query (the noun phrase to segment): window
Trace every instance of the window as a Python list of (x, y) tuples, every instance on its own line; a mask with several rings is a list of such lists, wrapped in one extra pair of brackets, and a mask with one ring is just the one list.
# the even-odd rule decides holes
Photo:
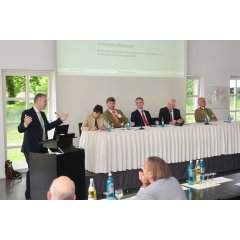
[(200, 76), (187, 76), (186, 93), (186, 120), (188, 123), (192, 123), (195, 122), (194, 114), (195, 110), (198, 106), (198, 99), (200, 96)]
[(52, 110), (51, 103), (51, 96), (50, 87), (52, 80), (52, 73), (47, 71), (42, 72), (32, 71), (4, 71), (3, 75), (5, 82), (5, 90), (6, 94), (5, 101), (5, 116), (6, 130), (7, 154), (7, 159), (12, 161), (16, 168), (25, 168), (26, 166), (25, 157), (21, 151), (21, 147), (23, 138), (23, 134), (19, 133), (17, 128), (20, 122), (22, 111), (32, 107), (34, 103), (33, 102), (34, 96), (39, 92), (47, 94), (48, 98), (48, 105), (45, 110), (46, 115), (49, 119), (49, 110)]
[(231, 77), (230, 82), (230, 114), (233, 118), (233, 120), (238, 121), (240, 121), (240, 76), (238, 77)]

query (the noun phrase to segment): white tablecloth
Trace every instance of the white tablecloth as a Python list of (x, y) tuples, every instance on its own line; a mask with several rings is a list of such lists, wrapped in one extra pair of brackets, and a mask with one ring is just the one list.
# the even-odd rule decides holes
[(177, 163), (197, 159), (222, 155), (223, 154), (231, 154), (240, 153), (240, 124), (235, 122), (230, 123), (220, 122), (216, 122), (209, 125), (199, 124), (195, 124), (185, 125), (181, 127), (177, 126), (155, 127), (145, 127), (145, 130), (138, 130), (138, 127), (131, 130), (121, 129), (115, 129), (111, 132), (101, 131), (83, 131), (79, 143), (79, 147), (85, 149), (85, 166), (87, 170), (96, 173), (103, 173), (137, 169), (143, 166), (145, 160), (150, 156), (158, 156), (162, 158), (168, 163)]

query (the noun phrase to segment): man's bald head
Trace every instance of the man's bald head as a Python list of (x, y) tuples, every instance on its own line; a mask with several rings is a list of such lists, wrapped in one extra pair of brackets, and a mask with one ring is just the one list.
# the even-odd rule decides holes
[(47, 194), (48, 201), (49, 200), (74, 200), (76, 199), (75, 190), (75, 185), (73, 181), (68, 177), (64, 176), (60, 176), (53, 181)]

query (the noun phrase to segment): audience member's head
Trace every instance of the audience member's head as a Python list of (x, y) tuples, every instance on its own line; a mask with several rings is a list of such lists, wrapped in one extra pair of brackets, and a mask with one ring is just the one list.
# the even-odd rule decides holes
[(144, 102), (143, 98), (139, 97), (137, 97), (135, 101), (135, 103), (137, 107), (137, 108), (142, 110), (143, 108)]
[(200, 107), (205, 108), (206, 104), (206, 101), (204, 97), (200, 97), (198, 100), (198, 103)]
[(115, 105), (116, 101), (115, 98), (111, 97), (108, 97), (106, 101), (107, 105), (107, 108), (113, 111), (115, 109)]
[(150, 156), (145, 162), (143, 170), (143, 175), (144, 177), (150, 184), (160, 179), (164, 179), (168, 178), (172, 176), (171, 171), (167, 163), (162, 159), (158, 157), (154, 156)]
[(54, 179), (47, 194), (47, 199), (50, 200), (74, 200), (76, 199), (75, 190), (75, 185), (73, 181), (68, 177), (64, 176), (61, 176), (55, 179)]
[(136, 196), (136, 199), (141, 200), (168, 200), (172, 199), (181, 200), (186, 200), (186, 195), (183, 190), (177, 179), (172, 176), (170, 169), (168, 165), (164, 160), (160, 158), (155, 156), (150, 156), (145, 162), (143, 170), (139, 172), (139, 179), (142, 183), (142, 185)]
[(169, 100), (167, 106), (168, 109), (171, 110), (175, 108), (176, 104), (176, 100), (172, 98), (172, 99)]
[(96, 119), (97, 119), (102, 115), (103, 111), (103, 107), (100, 105), (96, 105), (93, 109), (92, 117)]

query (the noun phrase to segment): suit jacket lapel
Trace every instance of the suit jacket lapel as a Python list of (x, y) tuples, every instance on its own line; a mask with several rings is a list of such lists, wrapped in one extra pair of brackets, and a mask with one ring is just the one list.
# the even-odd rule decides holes
[(115, 120), (111, 112), (108, 110), (108, 114), (109, 118), (112, 123), (115, 123)]
[(33, 116), (36, 120), (36, 123), (37, 121), (39, 126), (42, 130), (42, 127), (40, 121), (36, 112), (34, 108), (32, 106), (32, 110)]

